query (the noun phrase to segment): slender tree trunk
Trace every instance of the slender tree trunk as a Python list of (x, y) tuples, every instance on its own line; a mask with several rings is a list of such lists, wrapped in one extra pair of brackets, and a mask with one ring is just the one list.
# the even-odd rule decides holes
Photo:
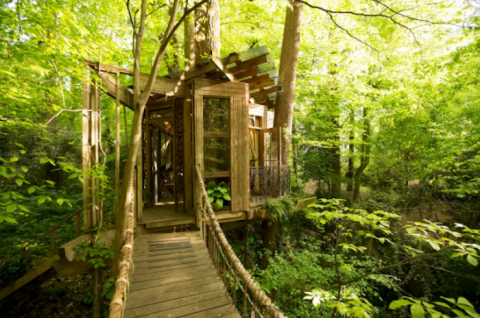
[[(207, 11), (207, 16), (203, 30), (205, 31), (205, 41), (195, 41), (195, 54), (196, 52), (195, 64), (199, 64), (210, 59), (209, 57), (212, 51), (213, 52), (218, 55), (220, 55), (220, 11), (219, 4), (218, 0), (213, 0), (210, 2), (211, 8)], [(199, 11), (196, 12), (197, 17), (196, 21), (203, 21), (203, 18), (198, 17)]]
[(282, 150), (282, 165), (288, 165), (289, 161), (293, 115), (296, 78), (296, 74), (301, 37), (301, 28), (303, 17), (303, 4), (296, 2), (288, 1), (289, 5), (287, 8), (284, 31), (281, 56), (279, 70), (279, 77), (283, 88), (283, 92), (278, 93), (275, 112), (274, 127), (282, 127), (283, 131)]
[(131, 203), (131, 198), (130, 194), (132, 190), (132, 181), (138, 151), (140, 151), (141, 143), (142, 123), (144, 110), (155, 81), (156, 77), (165, 53), (166, 48), (171, 37), (175, 31), (174, 27), (178, 9), (179, 0), (175, 0), (172, 6), (170, 20), (160, 47), (151, 70), (149, 78), (143, 92), (140, 89), (140, 62), (143, 38), (144, 36), (147, 12), (147, 0), (142, 0), (140, 20), (138, 31), (136, 35), (136, 44), (134, 54), (134, 115), (130, 143), (127, 156), (127, 161), (125, 165), (122, 182), (123, 185), (118, 203), (115, 208), (116, 226), (116, 233), (114, 245), (113, 266), (113, 275), (117, 276), (119, 267), (121, 251), (125, 240), (126, 218), (126, 214)]
[[(283, 131), (282, 138), (282, 149), (280, 149), (282, 156), (282, 160), (281, 165), (289, 165), (292, 126), (293, 122), (293, 110), (295, 93), (296, 73), (301, 36), (301, 26), (303, 18), (303, 4), (296, 2), (289, 1), (289, 5), (287, 8), (285, 22), (281, 56), (279, 71), (279, 77), (283, 88), (283, 92), (279, 93), (277, 97), (274, 121), (274, 127), (282, 127)], [(278, 223), (267, 220), (262, 222), (263, 232), (263, 247), (273, 252), (277, 247), (277, 236), (279, 227)], [(263, 254), (261, 262), (262, 269), (268, 267), (268, 258)]]
[[(278, 222), (274, 222), (270, 220), (265, 220), (262, 225), (263, 229), (262, 237), (263, 247), (264, 250), (269, 250), (273, 254), (277, 248), (278, 244), (277, 236), (280, 226)], [(263, 251), (261, 261), (261, 268), (266, 269), (269, 265), (269, 261), (268, 256)]]
[(195, 32), (194, 34), (195, 23), (194, 14), (191, 14), (185, 19), (184, 24), (184, 58), (188, 60), (195, 47)]
[(341, 193), (341, 166), (340, 141), (340, 133), (339, 135), (340, 128), (338, 115), (336, 115), (332, 120), (333, 125), (336, 130), (333, 142), (334, 142), (332, 150), (332, 170), (333, 174), (331, 191), (334, 196), (339, 196)]
[(354, 122), (354, 114), (353, 109), (350, 115), (350, 123), (351, 129), (349, 137), (349, 153), (348, 166), (347, 177), (350, 179), (347, 185), (347, 191), (353, 191), (354, 175), (353, 177), (354, 171), (354, 144), (353, 146), (354, 134), (353, 128)]
[(353, 199), (356, 200), (359, 198), (360, 194), (361, 182), (361, 178), (370, 161), (370, 150), (371, 146), (369, 145), (370, 131), (370, 123), (367, 117), (367, 111), (366, 107), (363, 107), (363, 111), (364, 129), (362, 136), (362, 143), (361, 149), (362, 153), (360, 165), (357, 169), (355, 175), (354, 192)]
[(168, 72), (171, 73), (180, 70), (181, 60), (181, 52), (179, 43), (176, 35), (175, 34), (172, 38), (172, 43), (171, 43), (174, 49), (173, 54), (173, 59), (169, 65), (167, 65)]
[[(295, 181), (297, 185), (299, 184), (298, 177), (298, 142), (296, 139), (294, 142), (293, 140), (294, 154), (293, 163), (294, 167), (295, 177)], [(293, 133), (296, 134), (297, 132), (296, 125), (291, 129), (293, 129)]]

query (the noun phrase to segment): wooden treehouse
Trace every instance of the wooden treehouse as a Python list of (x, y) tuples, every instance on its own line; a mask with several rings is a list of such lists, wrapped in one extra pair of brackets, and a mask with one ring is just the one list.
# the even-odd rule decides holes
[[(218, 201), (216, 197), (213, 206), (220, 223), (246, 221), (267, 216), (258, 209), (269, 198), (281, 198), (290, 192), (290, 175), (288, 166), (281, 166), (280, 147), (281, 128), (273, 128), (273, 112), (267, 110), (274, 106), (277, 92), (282, 89), (278, 79), (278, 74), (265, 46), (243, 52), (231, 54), (223, 58), (212, 57), (212, 59), (194, 67), (185, 73), (182, 84), (173, 98), (165, 97), (166, 92), (174, 89), (180, 79), (181, 71), (157, 78), (144, 115), (142, 156), (137, 159), (137, 199), (137, 227), (139, 231), (157, 229), (170, 230), (174, 227), (200, 227), (200, 214), (196, 213), (200, 200), (200, 190), (194, 166), (198, 165), (208, 189), (216, 187), (226, 195)], [(98, 109), (99, 90), (88, 84), (84, 87), (84, 169), (92, 167), (98, 159), (98, 131), (93, 113)], [(86, 69), (99, 75), (102, 81), (95, 85), (102, 85), (111, 97), (132, 109), (133, 92), (131, 88), (121, 86), (112, 75), (122, 74), (133, 75), (131, 70), (85, 60)], [(95, 198), (90, 194), (97, 181), (93, 179), (84, 183), (84, 228), (93, 228), (96, 224), (96, 211), (92, 208)], [(147, 73), (142, 76), (141, 84), (145, 85), (148, 77)]]
[[(281, 89), (276, 69), (264, 46), (221, 58), (214, 57), (186, 72), (174, 98), (166, 98), (166, 93), (176, 88), (180, 73), (157, 78), (143, 117), (143, 146), (138, 153), (135, 185), (131, 194), (135, 199), (126, 212), (126, 228), (114, 296), (110, 306), (109, 318), (160, 317), (223, 317), (228, 318), (251, 317), (285, 317), (255, 282), (235, 254), (224, 234), (223, 228), (240, 226), (252, 221), (269, 218), (260, 206), (269, 198), (280, 199), (290, 192), (290, 167), (281, 165), (281, 129), (273, 127), (273, 112), (269, 111), (275, 104), (276, 95)], [(90, 263), (78, 260), (75, 256), (75, 247), (84, 242), (92, 240), (92, 233), (99, 220), (97, 196), (100, 181), (94, 177), (84, 177), (83, 207), (23, 247), (25, 261), (28, 266), (28, 247), (50, 234), (50, 259), (34, 268), (24, 276), (0, 291), (0, 304), (8, 301), (7, 297), (23, 298), (22, 290), (30, 288), (55, 275), (74, 275), (91, 267)], [(119, 103), (133, 110), (133, 88), (120, 86), (120, 75), (133, 75), (131, 70), (85, 60), (85, 76), (83, 96), (83, 167), (85, 171), (97, 165), (101, 151), (100, 92), (104, 91)], [(55, 249), (55, 230), (73, 218), (76, 222), (76, 239)], [(101, 240), (112, 242), (115, 235), (115, 228), (102, 235)], [(305, 208), (314, 199), (297, 203), (297, 209)], [(80, 216), (83, 212), (83, 228), (85, 235), (80, 235)], [(146, 85), (148, 74), (141, 77), (141, 85)]]

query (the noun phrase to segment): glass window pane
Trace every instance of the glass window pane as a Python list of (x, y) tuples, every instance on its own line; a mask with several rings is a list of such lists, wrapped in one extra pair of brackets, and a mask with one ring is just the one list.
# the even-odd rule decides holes
[(215, 138), (206, 137), (204, 140), (204, 172), (224, 172), (230, 170), (230, 138)]
[(204, 132), (229, 132), (230, 99), (204, 98), (204, 111), (203, 109), (204, 117)]
[(148, 114), (150, 114), (150, 119), (164, 118), (173, 117), (173, 110), (170, 108), (166, 109), (164, 109), (156, 111), (152, 111)]

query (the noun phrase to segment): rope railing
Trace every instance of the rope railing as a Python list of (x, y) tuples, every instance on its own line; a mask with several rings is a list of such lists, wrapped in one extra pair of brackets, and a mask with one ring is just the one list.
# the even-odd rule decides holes
[[(288, 318), (273, 303), (271, 299), (264, 293), (258, 284), (254, 281), (237, 256), (230, 245), (218, 221), (208, 198), (200, 168), (196, 165), (196, 173), (200, 188), (202, 198), (198, 207), (202, 216), (201, 225), (201, 232), (215, 267), (225, 284), (227, 295), (239, 311), (243, 318), (254, 317)], [(237, 295), (237, 288), (243, 295)]]
[(110, 304), (109, 314), (108, 318), (118, 318), (123, 317), (127, 299), (127, 294), (129, 287), (129, 280), (133, 270), (133, 259), (134, 229), (135, 219), (134, 221), (135, 183), (135, 176), (132, 181), (133, 185), (131, 194), (132, 198), (128, 210), (126, 223), (125, 238), (126, 236), (121, 252), (121, 261), (117, 278), (115, 282), (115, 286), (113, 298)]

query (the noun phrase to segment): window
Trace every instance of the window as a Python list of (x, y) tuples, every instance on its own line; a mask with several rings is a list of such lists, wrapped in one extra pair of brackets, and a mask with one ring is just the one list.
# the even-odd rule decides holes
[(203, 120), (204, 136), (204, 166), (205, 176), (208, 176), (208, 174), (226, 172), (230, 172), (230, 99), (208, 98), (204, 98)]

